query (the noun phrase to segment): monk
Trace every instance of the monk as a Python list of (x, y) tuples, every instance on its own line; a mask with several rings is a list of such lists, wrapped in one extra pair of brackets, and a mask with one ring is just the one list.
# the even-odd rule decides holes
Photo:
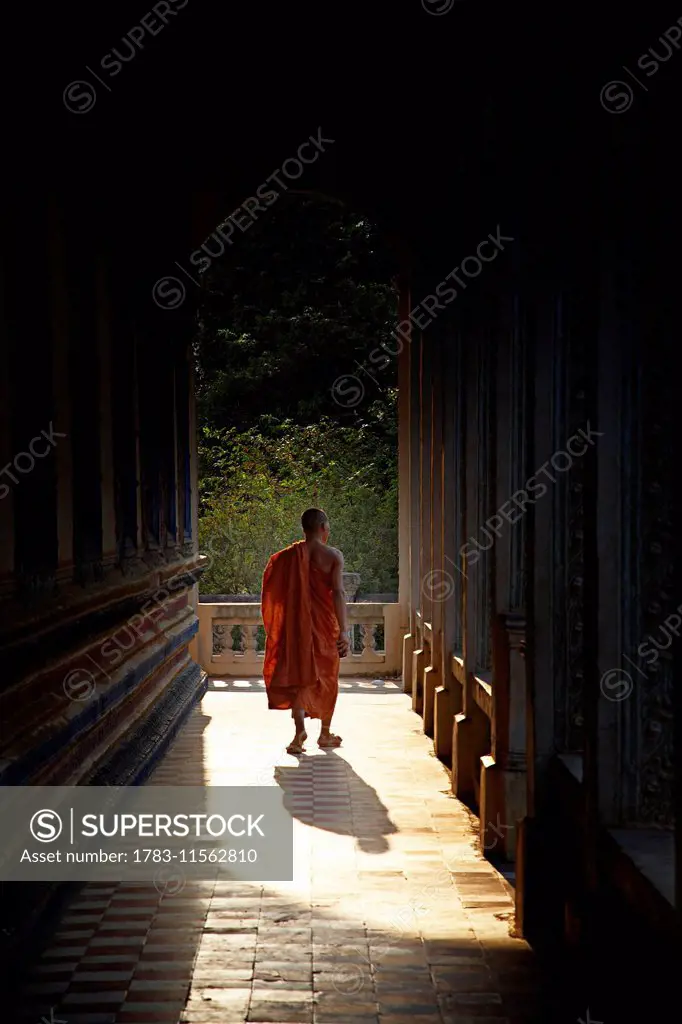
[(325, 511), (311, 507), (302, 514), (301, 523), (305, 538), (272, 555), (263, 575), (261, 607), (266, 636), (264, 674), (269, 710), (291, 710), (296, 734), (286, 750), (292, 754), (303, 754), (306, 739), (305, 718), (321, 719), (321, 730), (317, 745), (322, 748), (337, 748), (343, 740), (330, 730), (338, 694), (339, 658), (348, 656), (350, 648), (345, 594), (342, 575), (344, 564), (342, 552), (328, 545), (331, 525)]

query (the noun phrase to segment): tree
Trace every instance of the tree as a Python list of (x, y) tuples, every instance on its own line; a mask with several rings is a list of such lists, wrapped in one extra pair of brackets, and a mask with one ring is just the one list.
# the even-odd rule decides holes
[(326, 508), (332, 520), (333, 542), (344, 550), (348, 570), (362, 573), (363, 589), (392, 590), (397, 589), (397, 481), (396, 364), (392, 359), (366, 381), (367, 397), (356, 409), (339, 405), (331, 391), (335, 380), (366, 360), (369, 350), (390, 339), (397, 319), (392, 260), (371, 224), (333, 203), (284, 197), (240, 238), (238, 244), (206, 272), (195, 347), (200, 433), (200, 535), (202, 542), (229, 526), (229, 553), (217, 562), (201, 583), (205, 592), (239, 593), (259, 591), (260, 577), (270, 552), (300, 536), (299, 512), (313, 503)]

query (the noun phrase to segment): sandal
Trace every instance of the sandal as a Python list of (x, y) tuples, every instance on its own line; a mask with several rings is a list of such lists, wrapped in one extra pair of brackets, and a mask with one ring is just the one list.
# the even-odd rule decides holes
[(307, 735), (304, 731), (291, 743), (286, 748), (287, 753), (293, 755), (299, 755), (304, 753), (304, 744), (307, 739)]
[(325, 736), (321, 736), (318, 740), (318, 746), (321, 748), (338, 748), (342, 743), (342, 737), (329, 733)]

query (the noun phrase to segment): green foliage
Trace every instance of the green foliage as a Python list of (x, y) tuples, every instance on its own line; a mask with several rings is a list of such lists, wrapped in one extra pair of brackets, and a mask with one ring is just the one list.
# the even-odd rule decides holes
[(203, 299), (195, 343), (199, 419), (200, 547), (205, 552), (212, 537), (226, 537), (225, 550), (201, 579), (202, 593), (259, 593), (263, 570), (271, 553), (301, 537), (300, 513), (312, 504), (326, 509), (332, 524), (330, 543), (344, 551), (346, 570), (361, 573), (363, 591), (397, 591), (397, 483), (396, 360), (362, 379), (368, 395), (358, 408), (346, 409), (334, 403), (331, 386), (340, 375), (358, 372), (355, 363), (365, 363), (369, 352), (391, 336), (397, 317), (392, 261), (371, 224), (332, 203), (283, 196), (203, 277)]
[(327, 419), (317, 425), (300, 426), (287, 421), (277, 425), (264, 425), (240, 433), (234, 428), (202, 428), (199, 448), (201, 480), (200, 546), (206, 551), (211, 537), (226, 536), (225, 552), (202, 578), (201, 590), (206, 593), (258, 593), (265, 564), (273, 552), (301, 537), (300, 514), (311, 504), (325, 509), (330, 517), (332, 530), (330, 542), (344, 552), (346, 570), (361, 573), (363, 591), (395, 592), (397, 588), (397, 489), (395, 447), (386, 441), (381, 447), (368, 428), (342, 428)]
[(358, 372), (355, 363), (365, 364), (369, 351), (390, 340), (397, 321), (396, 289), (392, 280), (397, 269), (372, 224), (334, 204), (285, 195), (202, 275), (203, 295), (195, 343), (197, 367), (197, 391), (201, 421), (216, 426), (252, 425), (264, 413), (299, 423), (314, 423), (322, 414), (346, 425), (372, 422), (369, 405), (381, 406), (397, 378), (396, 360), (362, 378), (370, 399), (358, 409), (341, 408), (334, 400), (331, 387), (340, 375)]

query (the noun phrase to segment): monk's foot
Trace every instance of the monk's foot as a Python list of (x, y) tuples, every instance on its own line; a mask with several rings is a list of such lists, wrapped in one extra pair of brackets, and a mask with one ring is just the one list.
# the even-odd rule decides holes
[(295, 739), (291, 742), (287, 748), (287, 753), (295, 755), (304, 753), (304, 745), (307, 738), (307, 733), (304, 731), (296, 734)]
[(318, 746), (321, 748), (336, 748), (340, 746), (342, 742), (342, 738), (339, 736), (332, 733), (327, 730), (323, 730), (320, 735), (318, 742)]

